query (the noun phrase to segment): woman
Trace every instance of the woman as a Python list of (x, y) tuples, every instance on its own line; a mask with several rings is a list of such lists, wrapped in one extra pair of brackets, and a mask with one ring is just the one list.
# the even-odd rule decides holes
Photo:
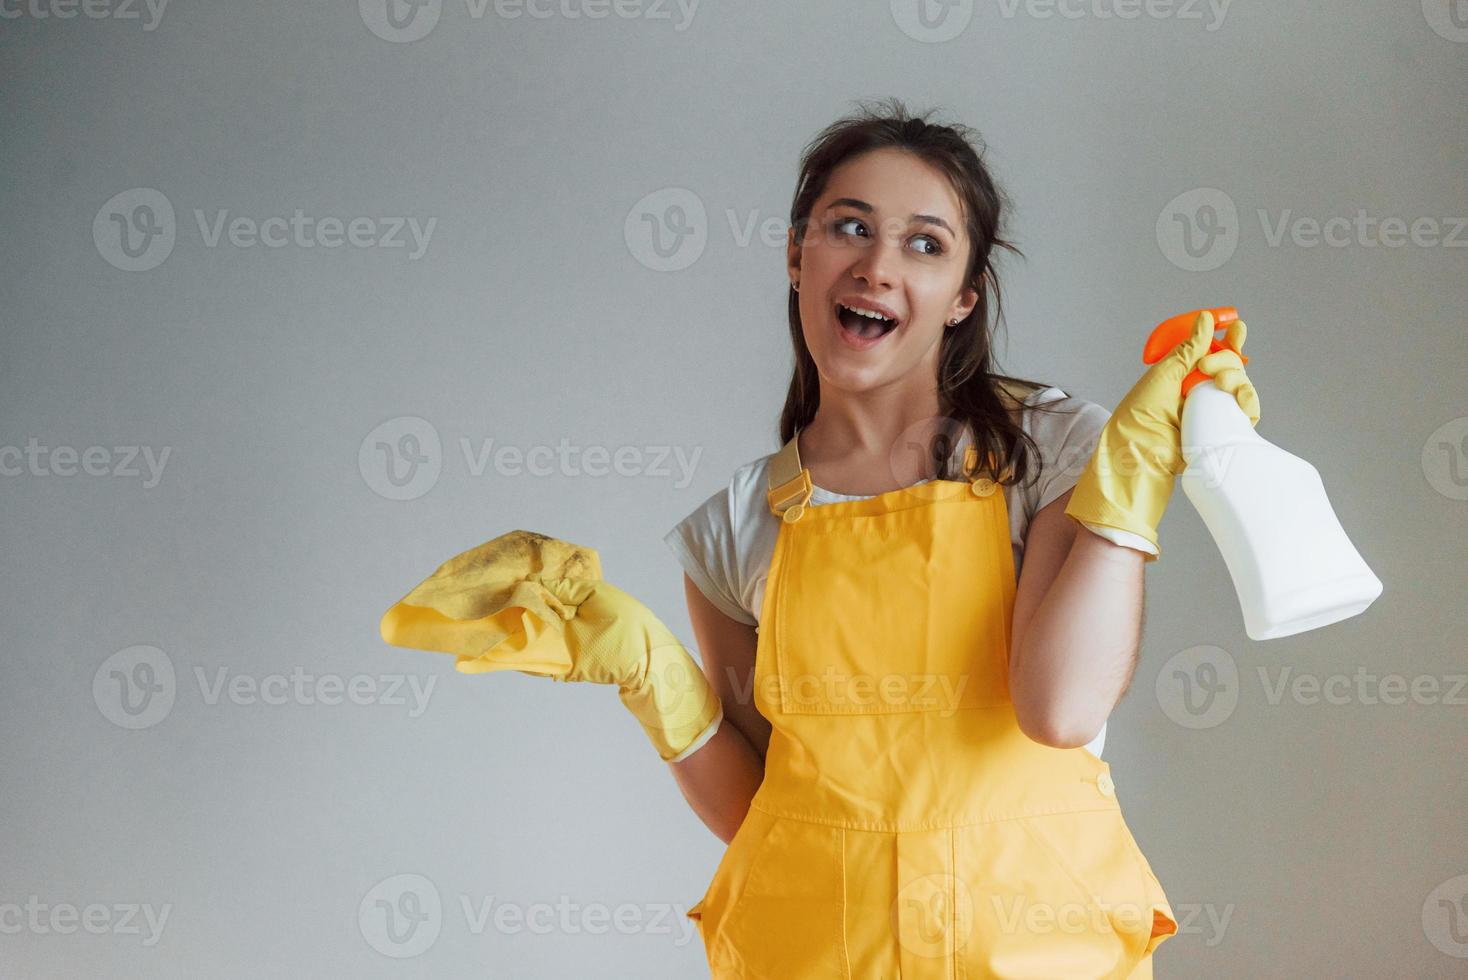
[(701, 819), (729, 846), (702, 899), (692, 908), (715, 978), (1150, 978), (1153, 950), (1178, 928), (1167, 898), (1123, 820), (1109, 766), (1099, 758), (1106, 718), (1130, 682), (1139, 644), (1144, 564), (1159, 557), (1156, 529), (1181, 466), (1181, 379), (1198, 366), (1258, 421), (1258, 399), (1242, 368), (1243, 322), (1229, 326), (1229, 349), (1207, 355), (1215, 321), (1200, 314), (1191, 338), (1146, 372), (1113, 413), (1052, 388), (993, 373), (989, 295), (1000, 301), (993, 252), (1001, 247), (1002, 197), (963, 128), (931, 124), (896, 105), (835, 122), (806, 149), (791, 216), (789, 317), (796, 367), (780, 422), (781, 450), (749, 463), (666, 536), (681, 561), (702, 671), (650, 609), (600, 578), (595, 552), (520, 530), (451, 560), (383, 619), (388, 642), (458, 652), (460, 671), (512, 669), (616, 685)]
[[(1157, 557), (1156, 527), (1178, 466), (1179, 382), (1196, 364), (1234, 394), (1255, 422), (1259, 404), (1234, 351), (1203, 356), (1213, 336), (1211, 317), (1112, 414), (1053, 388), (993, 374), (987, 292), (999, 295), (993, 260), (1001, 238), (1001, 195), (962, 130), (908, 117), (900, 105), (836, 122), (806, 149), (791, 217), (789, 318), (796, 365), (779, 427), (783, 450), (749, 464), (666, 537), (683, 564), (691, 620), (725, 718), (707, 743), (672, 768), (694, 810), (730, 845), (703, 899), (694, 909), (716, 977), (1150, 977), (1152, 951), (1178, 928), (1166, 897), (1122, 819), (1108, 765), (1098, 758), (1106, 718), (1130, 682), (1139, 642), (1144, 563)], [(1240, 351), (1243, 325), (1229, 339)]]

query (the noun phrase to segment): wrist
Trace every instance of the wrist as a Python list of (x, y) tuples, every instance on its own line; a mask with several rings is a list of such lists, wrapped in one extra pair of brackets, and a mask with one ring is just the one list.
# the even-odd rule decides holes
[(1134, 547), (1154, 558), (1160, 554), (1157, 538), (1157, 530), (1173, 489), (1174, 478), (1171, 472), (1140, 464), (1126, 468), (1110, 465), (1117, 457), (1099, 447), (1073, 489), (1065, 513), (1090, 528), (1098, 526), (1119, 532), (1118, 537), (1109, 539), (1129, 547)]
[(1092, 533), (1092, 537), (1098, 538), (1117, 546), (1140, 552), (1150, 561), (1161, 553), (1154, 542), (1141, 535), (1124, 529), (1111, 527), (1083, 520), (1081, 524)]
[(664, 760), (670, 763), (681, 762), (696, 752), (712, 739), (722, 722), (724, 715), (721, 702), (719, 703), (716, 715), (704, 731), (697, 736), (684, 748), (673, 756)]
[(624, 704), (639, 722), (661, 757), (667, 762), (683, 756), (712, 735), (722, 714), (722, 702), (698, 665), (679, 643), (666, 643), (649, 648), (647, 668), (640, 684), (619, 686), (619, 695)]

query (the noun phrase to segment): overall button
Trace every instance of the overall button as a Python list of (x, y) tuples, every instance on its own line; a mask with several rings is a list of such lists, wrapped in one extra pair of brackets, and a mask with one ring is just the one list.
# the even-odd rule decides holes
[(972, 491), (976, 496), (983, 497), (987, 497), (994, 493), (997, 485), (993, 480), (987, 477), (981, 477), (972, 481), (970, 485)]
[(782, 519), (788, 523), (793, 523), (799, 520), (803, 514), (804, 509), (804, 505), (800, 503), (796, 503), (785, 510), (782, 514)]
[(1112, 778), (1109, 773), (1101, 773), (1096, 780), (1099, 791), (1104, 795), (1110, 797), (1114, 795), (1115, 786)]

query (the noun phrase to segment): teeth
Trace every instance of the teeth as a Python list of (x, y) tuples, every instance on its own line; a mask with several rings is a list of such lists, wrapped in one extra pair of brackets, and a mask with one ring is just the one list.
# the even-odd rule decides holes
[(891, 319), (877, 312), (858, 307), (846, 306), (842, 307), (860, 315), (886, 322), (896, 322)]

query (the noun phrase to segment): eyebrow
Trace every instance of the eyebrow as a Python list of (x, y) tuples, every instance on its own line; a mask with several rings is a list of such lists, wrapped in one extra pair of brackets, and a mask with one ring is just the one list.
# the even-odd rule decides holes
[[(843, 205), (852, 207), (866, 214), (872, 214), (875, 210), (869, 203), (854, 198), (845, 197), (833, 200), (826, 210), (830, 210)], [(938, 216), (915, 213), (909, 216), (909, 220), (939, 226), (945, 229), (956, 238), (957, 234), (948, 223)]]

